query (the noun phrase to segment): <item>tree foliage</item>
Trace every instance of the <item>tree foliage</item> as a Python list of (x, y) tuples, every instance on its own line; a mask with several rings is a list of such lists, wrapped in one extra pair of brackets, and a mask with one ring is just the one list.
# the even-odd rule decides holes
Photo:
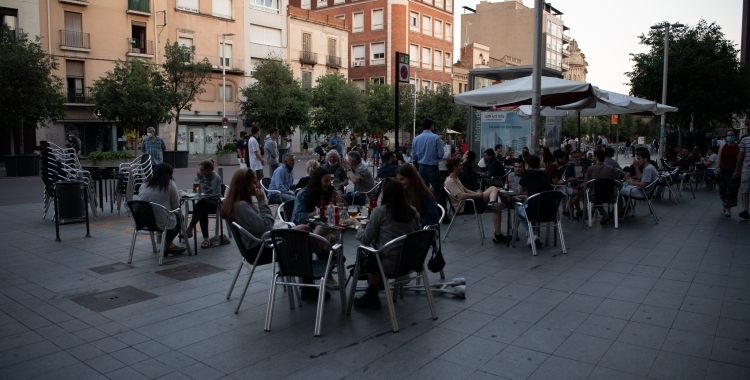
[[(719, 25), (701, 19), (696, 26), (670, 30), (667, 104), (680, 108), (678, 112), (667, 116), (670, 123), (685, 126), (689, 125), (692, 117), (696, 129), (712, 130), (711, 124), (717, 121), (731, 123), (732, 115), (746, 112), (750, 98), (750, 74), (748, 67), (740, 64), (734, 43), (726, 38)], [(652, 30), (647, 34), (639, 36), (641, 44), (650, 46), (649, 53), (631, 54), (634, 65), (632, 71), (625, 73), (630, 79), (631, 95), (661, 101), (664, 49), (664, 30)]]
[(313, 98), (312, 100), (314, 125), (319, 133), (328, 134), (335, 128), (342, 133), (349, 131), (361, 133), (366, 131), (367, 125), (367, 100), (364, 93), (353, 83), (348, 83), (341, 73), (330, 73), (316, 79), (316, 86), (312, 91)]
[(176, 42), (171, 45), (168, 40), (165, 46), (165, 60), (162, 66), (163, 81), (166, 85), (167, 91), (167, 99), (173, 112), (175, 121), (174, 148), (178, 147), (178, 136), (176, 132), (179, 125), (179, 114), (181, 110), (191, 110), (192, 104), (197, 95), (205, 92), (203, 85), (210, 80), (212, 66), (205, 57), (200, 62), (195, 62), (195, 47), (181, 45)]
[(132, 59), (127, 61), (117, 61), (113, 70), (107, 72), (105, 76), (95, 81), (91, 89), (92, 97), (102, 117), (107, 120), (113, 120), (125, 128), (135, 128), (140, 130), (150, 126), (157, 128), (159, 122), (167, 118), (172, 105), (169, 100), (170, 93), (157, 66), (149, 62), (138, 59)]
[(418, 94), (417, 103), (417, 120), (421, 120), (427, 117), (434, 119), (436, 132), (442, 132), (453, 127), (460, 117), (465, 117), (466, 113), (466, 109), (458, 106), (453, 101), (451, 90), (449, 85), (440, 85), (436, 91), (428, 90), (424, 90)]
[[(64, 117), (64, 99), (61, 94), (63, 86), (61, 78), (51, 73), (59, 67), (53, 56), (47, 54), (42, 50), (39, 37), (32, 41), (28, 39), (26, 34), (11, 31), (6, 25), (0, 25), (0, 90), (0, 126), (8, 129), (10, 136), (11, 154), (15, 154), (14, 148), (13, 129), (18, 128), (36, 129), (40, 125)], [(24, 154), (23, 132), (21, 132), (21, 154)]]
[(394, 94), (393, 89), (390, 85), (371, 82), (368, 85), (366, 101), (367, 117), (367, 127), (365, 132), (382, 134), (394, 130), (394, 120), (395, 116), (394, 109)]
[(279, 129), (281, 135), (291, 134), (295, 127), (309, 124), (310, 93), (306, 90), (302, 89), (299, 80), (294, 78), (290, 65), (280, 57), (270, 56), (256, 65), (252, 77), (256, 81), (241, 90), (245, 100), (240, 103), (241, 112), (249, 120), (257, 123), (262, 127), (274, 127)]

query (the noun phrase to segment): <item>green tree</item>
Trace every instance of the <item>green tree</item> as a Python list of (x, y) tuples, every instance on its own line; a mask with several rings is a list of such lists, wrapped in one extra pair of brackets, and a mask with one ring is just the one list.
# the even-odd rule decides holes
[(149, 126), (157, 127), (159, 123), (168, 117), (171, 106), (169, 99), (170, 94), (165, 84), (161, 73), (156, 65), (140, 59), (132, 59), (127, 61), (117, 61), (113, 70), (107, 72), (105, 76), (95, 81), (91, 88), (92, 98), (103, 118), (115, 121), (120, 125), (126, 128), (135, 128), (139, 130)]
[(64, 117), (64, 99), (61, 94), (63, 86), (61, 78), (51, 73), (59, 67), (55, 58), (42, 50), (39, 36), (33, 41), (28, 39), (26, 34), (11, 30), (3, 23), (0, 27), (0, 92), (0, 125), (8, 129), (11, 148), (10, 153), (15, 155), (14, 138), (14, 128), (20, 128), (20, 153), (24, 154), (24, 138), (23, 129), (35, 129), (47, 122)]
[(437, 90), (424, 90), (419, 93), (417, 97), (417, 119), (420, 120), (429, 117), (433, 119), (435, 123), (435, 130), (439, 133), (452, 128), (457, 119), (465, 115), (460, 107), (453, 102), (450, 86), (446, 85), (440, 85)]
[(366, 130), (369, 134), (376, 133), (383, 134), (394, 130), (395, 111), (394, 108), (394, 94), (393, 89), (390, 85), (371, 82), (368, 85), (366, 101), (367, 126)]
[(341, 73), (330, 73), (316, 79), (316, 87), (312, 90), (313, 122), (319, 134), (327, 134), (336, 128), (341, 134), (347, 131), (358, 132), (365, 132), (367, 127), (367, 105), (366, 96), (354, 83), (348, 83)]
[(310, 95), (309, 91), (302, 89), (300, 82), (294, 78), (290, 65), (280, 57), (270, 55), (267, 59), (256, 64), (252, 76), (255, 82), (241, 90), (245, 100), (240, 103), (241, 112), (248, 120), (256, 122), (262, 126), (278, 128), (281, 135), (288, 135), (292, 133), (295, 127), (309, 124)]
[(165, 46), (165, 60), (162, 66), (163, 81), (168, 89), (167, 98), (175, 120), (174, 147), (176, 151), (178, 144), (178, 138), (177, 129), (179, 125), (180, 110), (191, 110), (192, 104), (197, 95), (205, 92), (203, 85), (210, 80), (212, 67), (207, 58), (195, 63), (195, 47), (180, 45), (176, 42), (171, 45), (168, 40)]
[[(714, 122), (731, 123), (732, 115), (746, 112), (750, 98), (750, 74), (746, 65), (739, 65), (738, 52), (733, 42), (725, 38), (720, 26), (714, 23), (709, 24), (702, 18), (696, 26), (670, 30), (667, 104), (680, 108), (677, 113), (667, 114), (667, 120), (673, 125), (688, 126), (693, 116), (696, 129), (711, 130)], [(625, 73), (630, 79), (631, 95), (661, 101), (664, 48), (664, 30), (652, 30), (647, 34), (640, 35), (640, 44), (650, 46), (648, 53), (630, 54), (634, 63), (632, 71)]]

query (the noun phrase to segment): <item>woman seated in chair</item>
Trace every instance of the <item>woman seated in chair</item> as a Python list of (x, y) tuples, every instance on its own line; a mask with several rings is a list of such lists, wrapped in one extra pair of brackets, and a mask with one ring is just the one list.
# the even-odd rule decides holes
[[(296, 197), (292, 214), (292, 222), (297, 226), (294, 228), (305, 229), (325, 238), (333, 244), (337, 242), (332, 229), (317, 225), (313, 229), (308, 226), (307, 222), (315, 212), (315, 208), (321, 206), (321, 201), (326, 207), (332, 201), (336, 204), (343, 201), (332, 185), (332, 176), (324, 166), (316, 169), (311, 175), (307, 186), (299, 191)], [(338, 284), (330, 274), (326, 281), (328, 288), (338, 288)], [(315, 251), (320, 259), (326, 259), (328, 252), (324, 252), (318, 247), (312, 247)]]
[(405, 164), (398, 167), (396, 174), (396, 178), (404, 188), (407, 200), (411, 206), (416, 209), (420, 216), (419, 220), (422, 227), (438, 224), (440, 216), (438, 210), (434, 196), (432, 192), (425, 184), (414, 166), (409, 164)]
[[(502, 234), (501, 221), (501, 213), (504, 208), (504, 204), (498, 202), (498, 189), (494, 186), (490, 186), (482, 192), (470, 190), (463, 186), (459, 180), (463, 167), (460, 162), (460, 158), (451, 158), (445, 163), (450, 173), (444, 184), (445, 188), (450, 192), (451, 198), (451, 204), (457, 213), (473, 214), (476, 206), (476, 214), (483, 214), (489, 207), (493, 213), (494, 237), (492, 242), (499, 243), (507, 243), (507, 237)], [(471, 199), (475, 202), (465, 202), (459, 209), (459, 200)]]
[(307, 176), (300, 178), (297, 184), (295, 185), (293, 190), (296, 192), (303, 188), (307, 187), (310, 179), (315, 170), (320, 167), (320, 163), (315, 160), (309, 160), (306, 164), (306, 170)]
[[(152, 177), (145, 182), (140, 188), (138, 196), (140, 200), (158, 204), (171, 211), (178, 209), (180, 205), (179, 200), (178, 190), (176, 185), (172, 178), (173, 173), (173, 169), (171, 165), (164, 163), (160, 163), (154, 167)], [(176, 215), (177, 224), (173, 228), (166, 231), (166, 250), (165, 254), (178, 254), (182, 253), (187, 249), (184, 247), (180, 247), (172, 243), (174, 239), (181, 230), (182, 221), (181, 213), (177, 212)], [(158, 227), (162, 229), (166, 227), (169, 217), (161, 207), (153, 207), (155, 220)]]
[[(265, 193), (258, 182), (254, 170), (240, 169), (233, 175), (229, 189), (221, 209), (221, 217), (238, 223), (242, 227), (258, 239), (265, 233), (271, 230), (274, 224), (274, 217), (266, 199)], [(317, 299), (317, 289), (303, 288), (301, 295), (302, 300)], [(243, 245), (250, 250), (257, 248), (260, 243), (246, 236), (242, 236)], [(305, 225), (297, 225), (294, 229), (310, 232), (310, 228)], [(273, 251), (265, 246), (260, 254), (270, 256)], [(257, 200), (257, 204), (251, 200), (254, 195)], [(330, 299), (330, 295), (326, 293), (326, 299)], [(306, 279), (311, 283), (312, 279)]]
[(201, 188), (201, 193), (207, 196), (215, 195), (215, 197), (202, 199), (196, 202), (192, 218), (188, 226), (187, 231), (188, 237), (192, 237), (195, 231), (196, 224), (200, 222), (200, 226), (203, 237), (202, 248), (210, 248), (208, 224), (208, 215), (213, 214), (218, 212), (218, 197), (221, 196), (221, 190), (222, 180), (220, 176), (214, 172), (214, 163), (210, 160), (205, 160), (199, 165), (199, 169), (196, 175), (195, 182), (200, 182)]
[(476, 153), (472, 151), (468, 151), (462, 155), (462, 162), (463, 170), (461, 175), (459, 178), (464, 187), (474, 191), (479, 190), (479, 167), (476, 162)]
[(334, 188), (343, 187), (348, 186), (348, 178), (346, 172), (341, 163), (341, 158), (336, 150), (332, 150), (327, 153), (326, 158), (326, 163), (322, 166), (331, 174)]
[[(417, 210), (409, 205), (404, 188), (399, 182), (390, 180), (383, 183), (381, 206), (373, 209), (367, 225), (364, 229), (357, 219), (348, 219), (356, 228), (356, 237), (363, 245), (371, 245), (375, 248), (383, 247), (386, 243), (403, 235), (420, 229), (419, 216)], [(380, 279), (378, 274), (368, 273), (368, 288), (363, 296), (354, 299), (353, 305), (358, 307), (378, 309), (382, 306), (378, 295)], [(383, 268), (386, 273), (393, 273), (397, 271), (401, 252), (401, 246), (395, 246), (388, 251), (383, 253), (381, 257)], [(368, 270), (376, 272), (377, 263)]]

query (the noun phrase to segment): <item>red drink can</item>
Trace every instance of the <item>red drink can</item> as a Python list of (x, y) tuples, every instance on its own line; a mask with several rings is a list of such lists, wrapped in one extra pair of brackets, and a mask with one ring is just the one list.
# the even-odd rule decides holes
[(334, 206), (334, 219), (335, 225), (339, 225), (340, 223), (340, 217), (339, 208), (338, 206)]
[(369, 198), (369, 200), (370, 208), (373, 209), (377, 207), (377, 199), (373, 198)]

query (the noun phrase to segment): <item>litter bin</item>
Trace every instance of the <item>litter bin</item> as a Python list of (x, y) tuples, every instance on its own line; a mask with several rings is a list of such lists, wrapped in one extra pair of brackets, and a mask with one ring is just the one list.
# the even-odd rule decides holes
[(85, 221), (86, 225), (86, 237), (90, 237), (88, 211), (87, 207), (88, 201), (88, 192), (85, 182), (79, 181), (60, 181), (55, 184), (55, 212), (56, 234), (56, 241), (60, 242), (59, 229), (60, 224), (80, 223)]

